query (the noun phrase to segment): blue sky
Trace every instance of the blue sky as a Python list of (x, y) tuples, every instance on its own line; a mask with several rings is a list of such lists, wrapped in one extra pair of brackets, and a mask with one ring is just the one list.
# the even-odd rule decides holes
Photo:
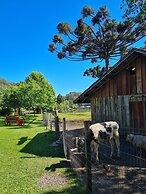
[[(90, 86), (96, 80), (92, 78), (88, 77), (83, 77), (83, 72), (88, 68), (93, 66), (89, 61), (83, 62), (70, 62), (65, 59), (61, 60), (57, 59), (56, 55), (48, 52), (48, 45), (51, 41), (53, 35), (57, 33), (56, 27), (59, 22), (69, 22), (72, 26), (76, 25), (76, 21), (81, 17), (81, 10), (83, 6), (89, 5), (96, 10), (103, 5), (107, 6), (112, 17), (120, 19), (120, 6), (121, 0), (59, 0), (0, 0), (0, 77), (12, 82), (17, 82), (22, 81), (33, 71), (41, 72), (49, 82), (54, 88), (57, 96), (59, 93), (63, 95), (73, 91), (82, 92)], [(142, 46), (144, 41), (141, 41), (138, 46)]]

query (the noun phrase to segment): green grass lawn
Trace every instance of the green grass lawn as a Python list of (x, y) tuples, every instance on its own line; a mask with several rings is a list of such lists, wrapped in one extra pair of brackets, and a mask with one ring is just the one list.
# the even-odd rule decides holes
[[(45, 128), (38, 119), (37, 117), (30, 116), (32, 117), (27, 117), (25, 125), (20, 127), (15, 125), (9, 126), (4, 126), (3, 122), (4, 118), (0, 116), (0, 194), (48, 194), (66, 194), (73, 193), (80, 194), (85, 193), (84, 189), (81, 183), (75, 175), (68, 165), (61, 165), (66, 163), (63, 153), (62, 147), (58, 148), (52, 146), (52, 142), (56, 140), (57, 138), (54, 131), (46, 131)], [(54, 176), (65, 176), (66, 178), (65, 184), (59, 186), (56, 179), (52, 180), (54, 184), (50, 186), (47, 184), (42, 185), (41, 183), (45, 178), (45, 176), (53, 177)]]
[(66, 120), (90, 120), (91, 118), (91, 112), (66, 112), (64, 113), (59, 113), (59, 118), (61, 119), (66, 118)]

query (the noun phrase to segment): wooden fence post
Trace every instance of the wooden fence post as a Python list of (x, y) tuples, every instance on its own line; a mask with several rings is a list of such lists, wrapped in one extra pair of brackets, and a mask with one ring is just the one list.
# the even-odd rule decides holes
[(63, 118), (63, 131), (67, 130), (66, 129), (66, 120), (67, 119)]
[(69, 160), (69, 149), (66, 143), (66, 135), (65, 137), (66, 129), (66, 120), (67, 119), (63, 118), (63, 144), (64, 154), (67, 160)]
[(67, 159), (68, 159), (67, 156), (68, 158), (67, 153), (66, 141), (65, 137), (66, 125), (66, 120), (67, 119), (63, 118), (63, 144), (64, 154)]
[(64, 152), (66, 159), (69, 159), (70, 157), (69, 149), (66, 143), (66, 120), (67, 119), (63, 118), (63, 146)]
[(49, 116), (50, 124), (50, 128), (52, 131), (52, 114), (51, 112)]
[(84, 121), (85, 137), (85, 152), (86, 168), (86, 182), (87, 180), (86, 185), (86, 189), (87, 193), (91, 194), (92, 192), (92, 179), (91, 164), (91, 150), (90, 146), (89, 131), (89, 126), (91, 125), (91, 121)]
[(55, 118), (55, 130), (57, 135), (59, 135), (59, 117), (57, 115)]

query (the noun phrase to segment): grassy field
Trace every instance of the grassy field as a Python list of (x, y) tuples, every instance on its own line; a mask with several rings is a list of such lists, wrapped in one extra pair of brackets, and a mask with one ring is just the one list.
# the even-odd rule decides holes
[(25, 126), (20, 127), (15, 125), (9, 126), (4, 126), (3, 122), (4, 118), (0, 116), (0, 194), (48, 194), (68, 194), (72, 193), (81, 194), (85, 193), (84, 187), (80, 181), (75, 175), (67, 163), (64, 157), (62, 147), (53, 147), (52, 144), (57, 138), (54, 131), (46, 131), (44, 126), (41, 123), (39, 118), (31, 116), (27, 118)]
[(87, 120), (91, 119), (91, 112), (67, 112), (65, 113), (59, 113), (59, 118), (61, 119), (66, 118), (66, 120)]

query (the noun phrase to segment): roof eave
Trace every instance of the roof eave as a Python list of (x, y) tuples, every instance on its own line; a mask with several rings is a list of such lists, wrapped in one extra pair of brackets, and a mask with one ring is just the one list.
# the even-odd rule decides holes
[[(79, 97), (74, 100), (74, 103), (89, 103), (90, 101), (90, 97), (92, 93), (93, 93), (95, 89), (99, 88), (110, 76), (113, 73), (117, 73), (117, 67), (118, 69), (120, 65), (124, 63), (126, 66), (126, 60), (135, 53), (140, 54), (146, 55), (146, 50), (141, 49), (133, 48), (130, 52), (121, 59), (107, 72), (102, 77), (96, 81), (82, 93)], [(87, 101), (88, 102), (83, 102), (83, 101)], [(84, 99), (85, 97), (86, 99), (86, 100)]]

